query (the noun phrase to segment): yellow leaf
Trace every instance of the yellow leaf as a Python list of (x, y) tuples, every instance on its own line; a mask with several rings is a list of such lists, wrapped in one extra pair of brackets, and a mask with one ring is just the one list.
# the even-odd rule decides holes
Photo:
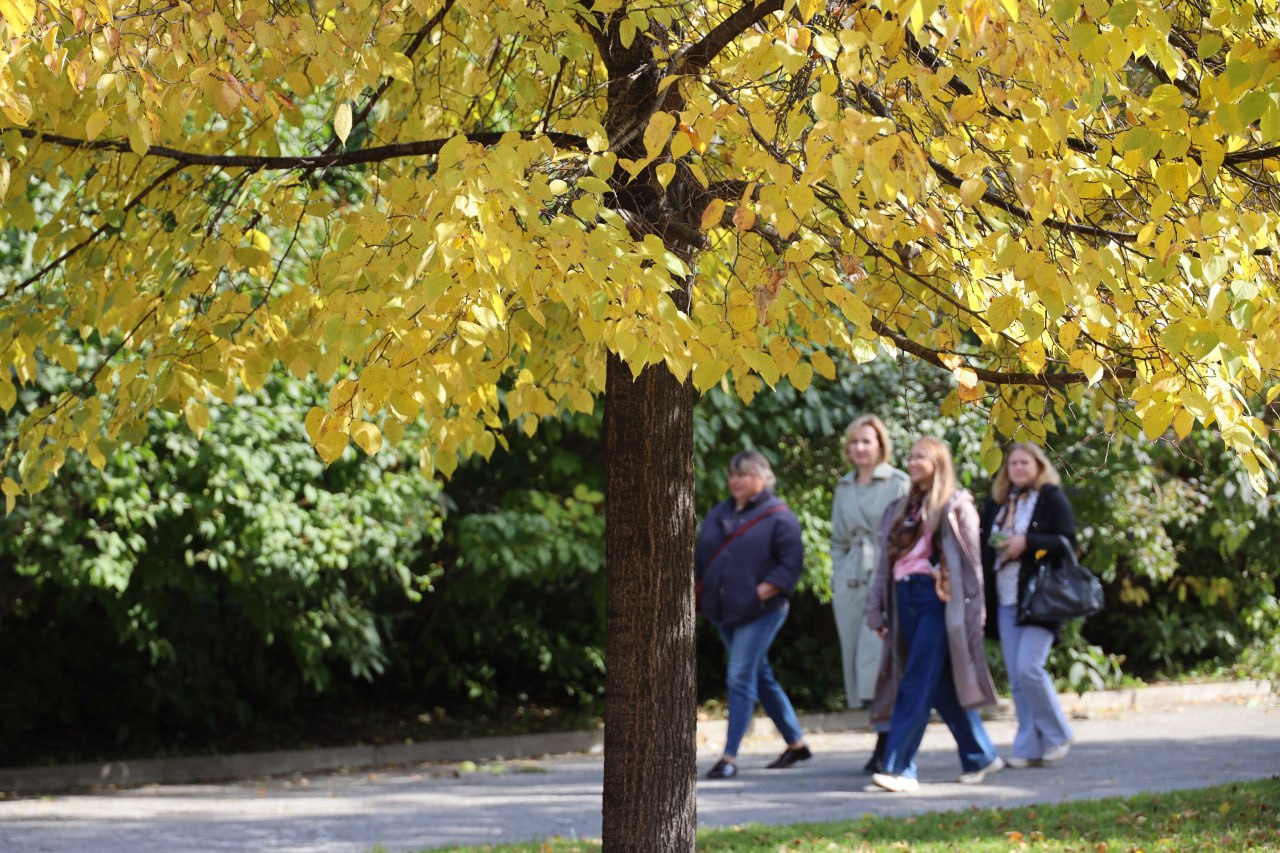
[(333, 124), (335, 134), (341, 142), (345, 144), (352, 128), (352, 114), (349, 102), (344, 101), (336, 108)]
[(838, 101), (832, 96), (818, 91), (811, 100), (815, 116), (822, 121), (827, 121), (836, 118), (838, 111)]
[(184, 413), (187, 424), (193, 433), (198, 437), (202, 435), (210, 423), (210, 416), (207, 408), (200, 401), (192, 400), (186, 406)]
[(993, 332), (1003, 332), (1017, 319), (1021, 309), (1021, 303), (1016, 297), (1009, 295), (1004, 295), (993, 300), (988, 311), (988, 322)]
[(633, 41), (637, 32), (637, 28), (634, 22), (629, 18), (624, 18), (621, 22), (619, 28), (619, 38), (623, 48), (629, 48)]
[(109, 117), (105, 111), (99, 109), (94, 112), (86, 122), (86, 136), (88, 140), (92, 140), (96, 139), (109, 122)]
[(22, 494), (22, 489), (18, 483), (9, 477), (5, 477), (0, 487), (5, 496), (6, 514), (11, 513), (14, 508), (16, 501), (16, 497)]
[(987, 190), (987, 184), (981, 177), (971, 177), (962, 182), (960, 189), (960, 196), (963, 203), (968, 206), (974, 206), (980, 201)]
[(353, 424), (350, 431), (352, 440), (368, 455), (372, 456), (377, 454), (382, 445), (382, 435), (377, 425), (366, 421), (361, 421)]
[(1024, 364), (1034, 373), (1042, 372), (1046, 363), (1046, 355), (1044, 347), (1038, 339), (1023, 344), (1018, 348), (1019, 355)]
[(700, 224), (701, 230), (709, 230), (710, 228), (717, 227), (721, 221), (726, 205), (723, 200), (718, 198), (712, 200), (703, 211)]
[(1060, 327), (1058, 335), (1059, 341), (1064, 350), (1070, 351), (1078, 338), (1081, 331), (1080, 326), (1074, 322), (1066, 322)]
[(251, 229), (246, 234), (252, 247), (265, 252), (269, 252), (271, 248), (271, 241), (269, 236), (263, 232), (257, 229)]
[(809, 387), (812, 381), (814, 370), (813, 366), (809, 363), (801, 361), (795, 364), (788, 376), (789, 381), (797, 391), (803, 392)]
[(0, 0), (0, 13), (7, 20), (12, 31), (16, 34), (24, 33), (32, 23), (36, 9), (35, 0)]
[(89, 443), (87, 449), (87, 453), (90, 463), (96, 469), (101, 470), (105, 467), (106, 461), (106, 457), (102, 447), (101, 441), (96, 440)]
[(744, 332), (756, 327), (757, 321), (757, 312), (753, 305), (738, 305), (728, 309), (728, 319), (730, 327), (737, 332)]
[(694, 368), (692, 375), (694, 386), (700, 392), (705, 392), (716, 384), (723, 377), (727, 367), (723, 362), (710, 359), (701, 360)]
[(17, 395), (15, 387), (4, 377), (0, 377), (0, 408), (7, 414), (17, 402)]
[(348, 434), (342, 431), (334, 428), (325, 431), (315, 445), (318, 454), (326, 464), (331, 464), (342, 456), (348, 445)]
[(694, 142), (693, 137), (682, 129), (681, 132), (676, 133), (672, 139), (670, 146), (670, 154), (673, 159), (678, 159), (682, 157), (694, 148)]
[(673, 178), (676, 170), (675, 164), (671, 162), (665, 162), (658, 165), (655, 170), (659, 184), (665, 189)]
[(825, 353), (819, 351), (812, 354), (809, 359), (815, 370), (818, 374), (829, 380), (835, 379), (836, 375), (836, 371), (834, 363), (830, 357)]
[(1149, 440), (1155, 440), (1164, 434), (1169, 427), (1174, 417), (1174, 409), (1171, 404), (1163, 403), (1149, 408), (1141, 415), (1143, 432)]
[(403, 53), (396, 52), (389, 57), (384, 65), (384, 69), (388, 76), (412, 84), (414, 77), (414, 67), (411, 59)]
[(1104, 370), (1104, 366), (1096, 357), (1089, 353), (1082, 353), (1079, 367), (1085, 373), (1088, 383), (1092, 386), (1101, 380)]
[(1194, 416), (1189, 412), (1184, 409), (1178, 411), (1173, 420), (1173, 425), (1176, 435), (1179, 440), (1185, 439), (1191, 430), (1194, 424)]
[(923, 0), (915, 0), (910, 10), (909, 15), (910, 26), (913, 31), (918, 33), (922, 30), (924, 23), (924, 5)]
[(644, 133), (644, 141), (647, 159), (651, 160), (657, 156), (666, 145), (676, 124), (676, 118), (670, 112), (657, 112), (652, 116)]
[(309, 410), (305, 418), (304, 425), (309, 438), (314, 446), (318, 441), (327, 416), (325, 410), (319, 407), (313, 406)]

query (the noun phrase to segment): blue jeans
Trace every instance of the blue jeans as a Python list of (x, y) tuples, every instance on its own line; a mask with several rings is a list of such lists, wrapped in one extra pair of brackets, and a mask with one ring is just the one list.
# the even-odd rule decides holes
[(908, 646), (908, 656), (896, 697), (882, 765), (885, 773), (915, 778), (917, 771), (915, 759), (933, 708), (937, 710), (955, 738), (963, 771), (972, 772), (987, 766), (998, 756), (977, 712), (963, 710), (958, 700), (951, 671), (945, 624), (945, 603), (937, 597), (932, 576), (913, 575), (896, 583), (896, 612), (898, 629)]
[(1017, 731), (1011, 751), (1011, 756), (1029, 759), (1040, 759), (1047, 748), (1063, 745), (1072, 739), (1072, 732), (1060, 705), (1052, 680), (1044, 667), (1055, 638), (1049, 629), (1031, 625), (1019, 626), (1016, 622), (1016, 605), (1000, 605), (997, 610), (1000, 638), (1018, 723)]
[(753, 620), (730, 628), (720, 628), (719, 632), (728, 651), (728, 724), (724, 755), (735, 758), (752, 718), (757, 698), (788, 745), (802, 741), (803, 733), (791, 702), (775, 678), (767, 659), (769, 647), (788, 615), (789, 603), (784, 603), (781, 607), (767, 612)]

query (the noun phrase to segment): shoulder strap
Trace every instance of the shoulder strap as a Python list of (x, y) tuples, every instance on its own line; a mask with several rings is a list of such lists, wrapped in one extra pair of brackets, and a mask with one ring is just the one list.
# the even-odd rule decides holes
[(784, 503), (781, 503), (769, 508), (738, 528), (723, 541), (714, 553), (706, 565), (710, 566), (730, 542), (747, 532), (748, 530), (766, 517), (788, 508)]

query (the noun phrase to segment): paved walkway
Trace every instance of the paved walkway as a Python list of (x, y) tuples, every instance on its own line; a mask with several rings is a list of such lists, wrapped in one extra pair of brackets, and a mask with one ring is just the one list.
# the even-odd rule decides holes
[[(389, 771), (295, 776), (203, 785), (156, 785), (90, 794), (0, 800), (0, 850), (10, 853), (186, 853), (190, 851), (293, 851), (297, 853), (364, 853), (379, 844), (388, 851), (420, 850), (448, 844), (505, 842), (551, 837), (600, 837), (601, 756), (578, 754), (482, 764), (425, 764)], [(1019, 805), (1208, 786), (1280, 775), (1280, 698), (1273, 694), (1247, 699), (1088, 712), (1088, 718), (1073, 720), (1077, 741), (1069, 756), (1055, 767), (1004, 771), (978, 787), (955, 784), (958, 765), (948, 731), (936, 724), (927, 731), (920, 758), (921, 791), (908, 795), (863, 792), (865, 778), (857, 772), (874, 740), (866, 731), (816, 733), (809, 737), (816, 758), (791, 770), (769, 771), (762, 768), (781, 749), (776, 736), (766, 731), (749, 737), (741, 757), (743, 772), (736, 780), (698, 782), (699, 825), (716, 826), (857, 818), (863, 815)], [(1001, 718), (988, 723), (993, 740), (1004, 752), (1013, 738), (1013, 720)], [(703, 772), (715, 760), (715, 743), (701, 746), (698, 765)]]

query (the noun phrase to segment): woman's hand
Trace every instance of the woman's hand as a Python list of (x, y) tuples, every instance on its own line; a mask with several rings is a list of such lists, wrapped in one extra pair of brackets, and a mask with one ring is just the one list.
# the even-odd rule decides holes
[(757, 585), (757, 593), (758, 597), (761, 601), (765, 601), (781, 593), (780, 588), (769, 582), (762, 582)]
[(1027, 543), (1026, 536), (1022, 534), (1016, 534), (1009, 537), (1003, 549), (1003, 558), (1007, 560), (1019, 559), (1026, 549)]

